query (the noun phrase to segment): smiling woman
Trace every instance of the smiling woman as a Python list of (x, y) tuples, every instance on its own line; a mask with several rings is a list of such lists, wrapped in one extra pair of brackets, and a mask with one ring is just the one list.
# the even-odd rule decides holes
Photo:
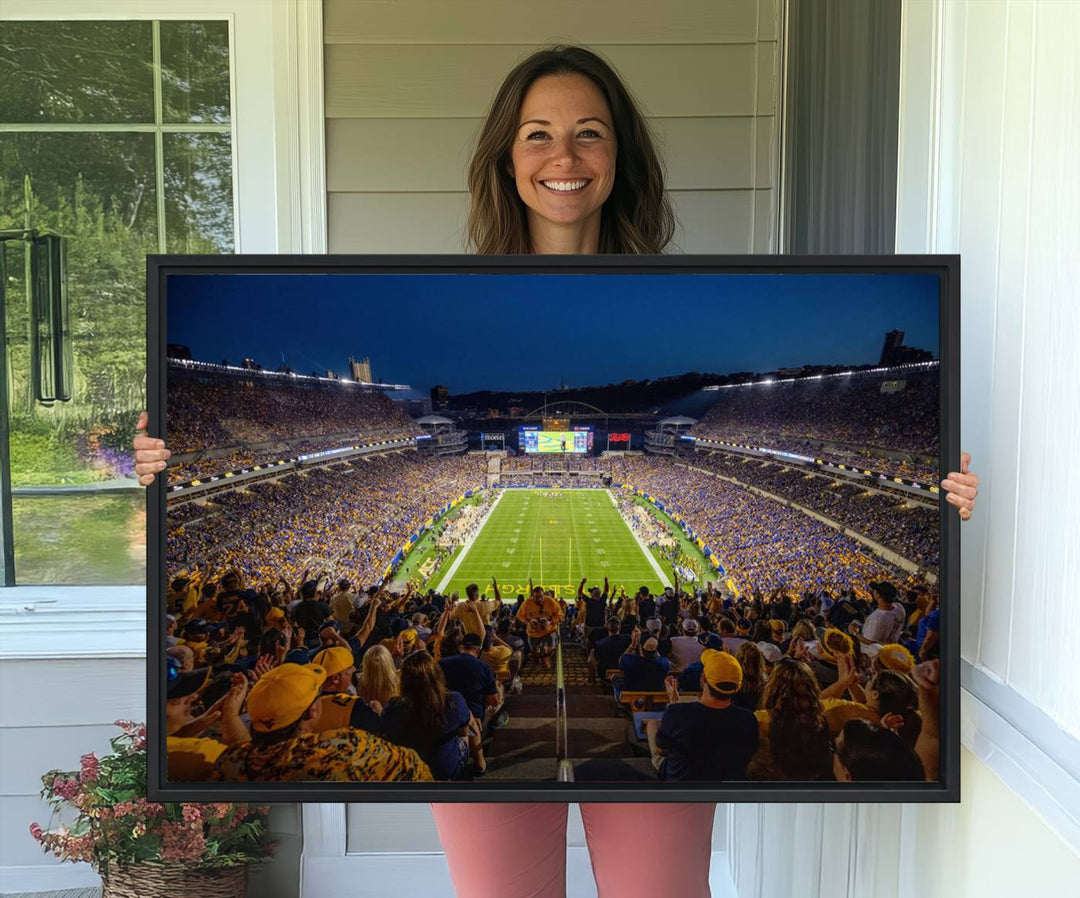
[(598, 244), (603, 205), (612, 192), (617, 148), (608, 105), (598, 87), (584, 75), (562, 74), (541, 77), (528, 89), (520, 114), (522, 121), (511, 148), (511, 169), (519, 195), (527, 208), (527, 218), (534, 252), (583, 252), (582, 242)]
[(664, 190), (664, 174), (646, 121), (632, 96), (609, 65), (590, 51), (577, 47), (557, 47), (532, 54), (509, 74), (498, 91), (483, 126), (467, 178), (471, 199), (468, 227), (470, 247), (482, 254), (577, 253), (662, 253), (674, 233), (674, 217)]

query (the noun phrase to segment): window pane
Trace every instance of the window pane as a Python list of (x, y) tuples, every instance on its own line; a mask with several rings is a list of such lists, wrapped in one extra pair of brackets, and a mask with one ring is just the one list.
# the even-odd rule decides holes
[(158, 249), (153, 135), (108, 133), (0, 134), (0, 229), (29, 225), (67, 237), (68, 288), (74, 369), (73, 400), (46, 406), (33, 400), (23, 242), (6, 242), (5, 322), (8, 347), (9, 402), (16, 575), (19, 583), (134, 583), (144, 576), (145, 560), (129, 552), (144, 499), (138, 490), (135, 496), (65, 495), (55, 498), (19, 497), (18, 487), (92, 484), (133, 478), (130, 444), (136, 416), (145, 401), (145, 254)]
[(166, 239), (166, 251), (170, 253), (231, 253), (234, 247), (231, 136), (224, 134), (164, 134)]
[(163, 21), (160, 25), (162, 77), (163, 121), (167, 123), (228, 123), (230, 119), (230, 100), (228, 22), (222, 21), (187, 22)]
[(146, 538), (145, 490), (135, 489), (128, 493), (100, 495), (64, 495), (13, 499), (13, 525), (15, 533), (16, 572), (19, 584), (122, 585), (144, 583), (146, 575)]
[(0, 32), (0, 121), (11, 123), (106, 123), (153, 122), (152, 24), (148, 21), (134, 22), (109, 21), (27, 22), (5, 21)]
[(67, 237), (68, 291), (74, 367), (73, 401), (47, 407), (35, 401), (30, 376), (30, 349), (22, 242), (7, 242), (6, 324), (8, 345), (13, 485), (74, 484), (121, 478), (126, 474), (121, 456), (143, 399), (145, 379), (145, 254), (157, 249), (153, 134), (0, 134), (0, 229), (29, 226)]

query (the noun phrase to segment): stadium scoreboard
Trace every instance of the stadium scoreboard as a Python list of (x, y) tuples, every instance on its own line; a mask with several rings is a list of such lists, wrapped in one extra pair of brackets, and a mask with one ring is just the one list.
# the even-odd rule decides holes
[(537, 453), (571, 453), (584, 454), (590, 451), (593, 445), (593, 427), (578, 426), (571, 429), (551, 430), (534, 426), (524, 426), (519, 429), (519, 448), (528, 454)]

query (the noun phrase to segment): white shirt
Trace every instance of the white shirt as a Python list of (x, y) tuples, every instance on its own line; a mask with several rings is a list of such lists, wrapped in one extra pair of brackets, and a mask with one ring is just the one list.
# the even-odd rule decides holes
[(883, 644), (895, 643), (900, 636), (906, 617), (905, 611), (901, 603), (895, 602), (889, 610), (877, 609), (869, 615), (862, 629), (862, 635), (872, 642)]

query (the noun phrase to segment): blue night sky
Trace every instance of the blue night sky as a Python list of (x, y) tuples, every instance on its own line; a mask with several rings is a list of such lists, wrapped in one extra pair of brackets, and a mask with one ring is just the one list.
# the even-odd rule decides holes
[(574, 387), (699, 372), (765, 371), (808, 364), (855, 365), (878, 362), (886, 331), (904, 330), (904, 345), (930, 350), (938, 358), (938, 279), (934, 274), (681, 274), (377, 274), (174, 275), (168, 282), (168, 342), (188, 345), (196, 360), (237, 364), (246, 356), (273, 370), (284, 360), (297, 373), (332, 370), (348, 377), (347, 358), (371, 358), (373, 377), (424, 391), (443, 383), (455, 394), (484, 389), (515, 391), (552, 389), (562, 382)]

